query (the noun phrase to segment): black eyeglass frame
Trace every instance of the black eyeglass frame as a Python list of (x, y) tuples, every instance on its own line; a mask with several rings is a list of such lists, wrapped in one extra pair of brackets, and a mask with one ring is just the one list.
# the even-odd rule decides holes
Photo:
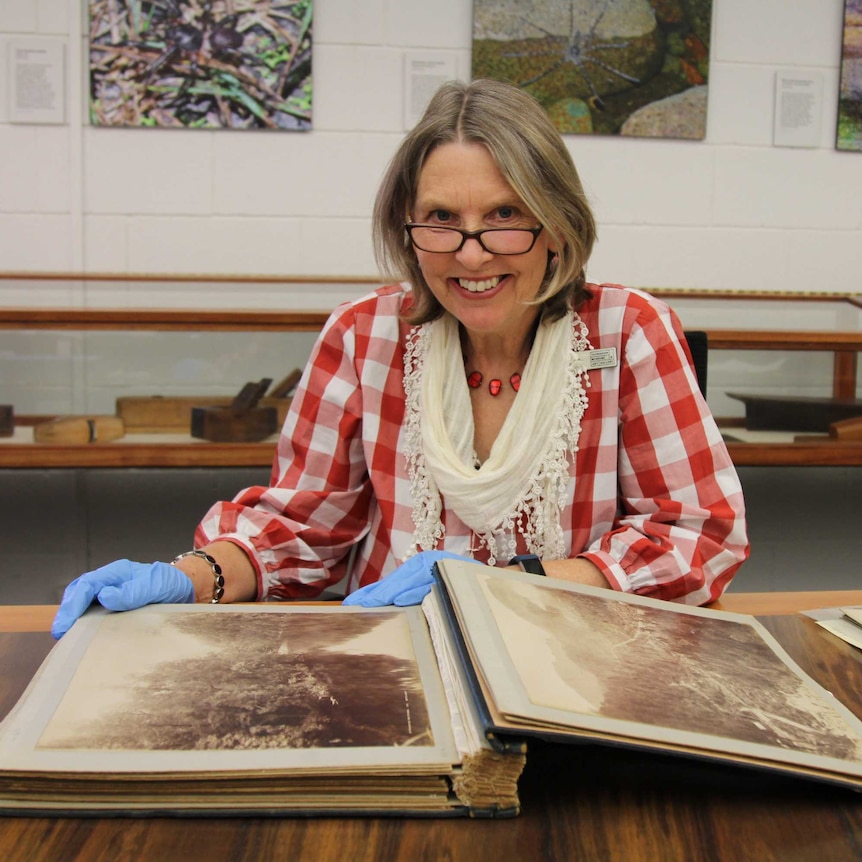
[[(509, 255), (526, 254), (532, 250), (540, 234), (544, 228), (543, 224), (533, 228), (492, 228), (475, 231), (468, 231), (458, 228), (441, 225), (432, 225), (421, 223), (406, 223), (404, 226), (412, 244), (418, 249), (428, 253), (453, 254), (461, 250), (468, 239), (475, 239), (483, 250), (491, 254)], [(423, 248), (414, 240), (412, 231), (417, 228), (425, 228), (450, 231), (461, 235), (462, 241), (457, 247), (449, 251), (432, 250)], [(532, 234), (532, 241), (526, 250), (517, 252), (500, 252), (489, 249), (485, 244), (482, 238), (483, 234), (487, 233), (504, 232), (510, 232), (515, 231)]]

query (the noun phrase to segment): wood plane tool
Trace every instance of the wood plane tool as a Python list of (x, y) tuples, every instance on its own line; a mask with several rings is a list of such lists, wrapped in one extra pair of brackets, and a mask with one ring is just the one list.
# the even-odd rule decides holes
[(103, 415), (93, 416), (74, 416), (60, 417), (34, 425), (34, 440), (38, 443), (49, 443), (59, 445), (80, 445), (105, 443), (122, 438), (126, 434), (123, 420), (116, 416)]
[(729, 397), (742, 401), (745, 405), (745, 427), (750, 430), (767, 430), (817, 432), (828, 433), (831, 424), (862, 416), (862, 399), (801, 396), (741, 394), (726, 392)]
[(829, 437), (836, 440), (853, 441), (862, 440), (862, 415), (832, 423), (829, 427)]
[(286, 398), (292, 395), (302, 376), (302, 372), (300, 368), (295, 368), (286, 376), (272, 387), (267, 394), (267, 398)]
[(14, 432), (15, 423), (14, 416), (14, 409), (12, 405), (0, 405), (0, 437), (11, 437)]
[(250, 409), (256, 407), (259, 402), (268, 389), (272, 382), (272, 378), (264, 378), (259, 381), (246, 383), (232, 401), (231, 406), (236, 409)]
[(824, 435), (811, 434), (794, 436), (794, 442), (828, 441), (833, 442), (855, 442), (862, 441), (862, 416), (859, 416), (834, 422), (829, 425), (828, 434)]
[(274, 434), (278, 427), (278, 410), (271, 406), (259, 406), (259, 402), (272, 382), (271, 378), (265, 378), (259, 381), (246, 383), (229, 406), (193, 407), (191, 413), (191, 436), (213, 442), (259, 442)]

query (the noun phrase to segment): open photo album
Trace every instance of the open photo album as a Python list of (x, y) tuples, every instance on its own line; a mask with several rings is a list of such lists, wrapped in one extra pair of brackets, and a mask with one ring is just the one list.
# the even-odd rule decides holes
[(690, 607), (452, 560), (438, 562), (438, 583), (421, 607), (383, 609), (268, 603), (253, 605), (154, 605), (118, 615), (91, 608), (56, 645), (0, 729), (0, 810), (9, 813), (105, 813), (273, 815), (514, 816), (519, 811), (518, 783), (533, 738), (577, 744), (624, 746), (764, 769), (862, 788), (862, 722), (800, 669), (762, 625), (749, 616)]

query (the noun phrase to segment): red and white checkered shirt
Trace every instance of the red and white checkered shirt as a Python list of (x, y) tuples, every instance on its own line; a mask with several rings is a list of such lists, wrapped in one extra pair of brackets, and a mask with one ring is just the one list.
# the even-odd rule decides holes
[[(748, 553), (743, 498), (738, 476), (696, 381), (679, 321), (667, 305), (643, 293), (613, 285), (589, 286), (594, 295), (578, 310), (593, 348), (615, 348), (617, 363), (589, 371), (588, 404), (561, 518), (568, 554), (592, 560), (616, 589), (698, 605), (718, 598)], [(279, 440), (270, 486), (245, 489), (231, 502), (216, 503), (198, 527), (195, 544), (228, 539), (245, 549), (258, 571), (258, 598), (312, 598), (350, 573), (348, 591), (380, 579), (402, 563), (413, 545), (412, 502), (404, 436), (405, 396), (403, 384), (405, 343), (410, 327), (398, 317), (410, 289), (395, 284), (337, 308), (323, 329), (298, 387)], [(442, 549), (471, 556), (472, 533), (444, 503)]]

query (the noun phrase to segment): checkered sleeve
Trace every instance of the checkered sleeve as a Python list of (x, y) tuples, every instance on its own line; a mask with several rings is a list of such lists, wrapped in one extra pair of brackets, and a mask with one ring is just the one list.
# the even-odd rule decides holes
[[(217, 503), (206, 515), (196, 532), (196, 544), (217, 540), (233, 541), (245, 550), (258, 571), (258, 598), (309, 598), (341, 580), (348, 570), (350, 553), (380, 520), (378, 494), (369, 474), (369, 464), (382, 450), (395, 449), (390, 437), (374, 434), (377, 451), (367, 446), (364, 431), (379, 408), (381, 393), (401, 379), (402, 365), (397, 314), (400, 301), (397, 291), (344, 305), (331, 316), (315, 346), (294, 397), (279, 440), (269, 487), (252, 487), (241, 492), (233, 501)], [(388, 308), (381, 309), (381, 300), (388, 300)]]
[(617, 588), (653, 597), (701, 604), (717, 599), (749, 553), (744, 505), (739, 479), (716, 424), (699, 389), (681, 325), (673, 312), (663, 303), (629, 291), (633, 297), (621, 317), (617, 446), (618, 511), (611, 528), (593, 543), (583, 555), (594, 561)]

